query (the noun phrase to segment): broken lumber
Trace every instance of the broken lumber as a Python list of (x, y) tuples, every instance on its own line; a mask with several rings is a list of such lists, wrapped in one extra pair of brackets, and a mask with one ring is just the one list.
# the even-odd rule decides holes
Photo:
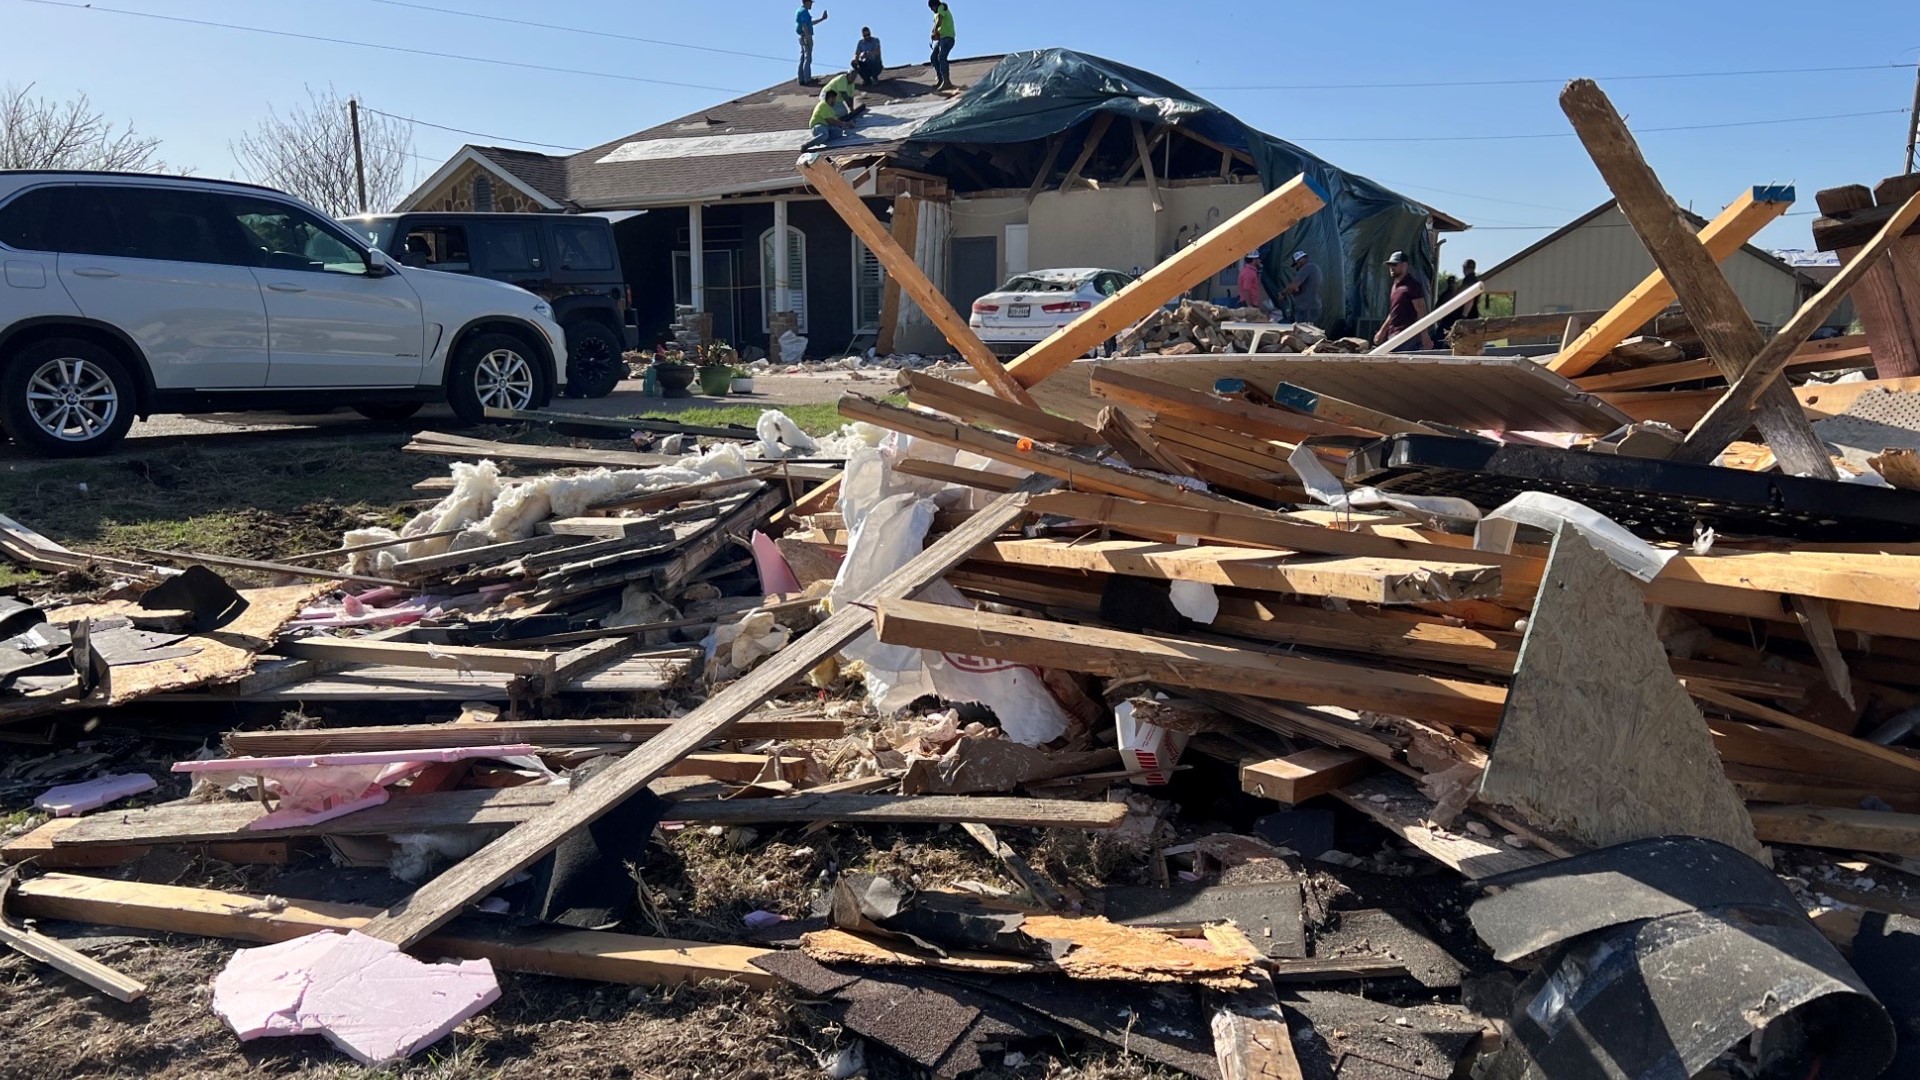
[[(1583, 374), (1604, 358), (1616, 346), (1674, 302), (1675, 292), (1658, 267), (1591, 325), (1572, 344), (1547, 364), (1549, 370), (1568, 378)], [(1697, 233), (1698, 241), (1715, 262), (1725, 262), (1769, 223), (1779, 218), (1796, 199), (1792, 186), (1752, 186)]]
[(31, 959), (53, 967), (71, 977), (122, 1002), (133, 1002), (146, 996), (147, 988), (143, 982), (125, 975), (54, 938), (33, 929), (17, 924), (8, 912), (9, 900), (17, 885), (18, 867), (0, 872), (0, 943)]
[(1764, 842), (1896, 855), (1920, 856), (1920, 815), (1849, 808), (1803, 805), (1750, 805), (1749, 810), (1757, 836)]
[(1480, 732), (1491, 732), (1506, 694), (1502, 688), (1457, 680), (1369, 669), (1341, 663), (1267, 654), (1252, 650), (960, 609), (908, 600), (881, 601), (875, 625), (880, 641), (960, 655), (974, 655), (1105, 676), (1294, 701), (1338, 705), (1457, 724)]
[(1043, 410), (1007, 401), (954, 382), (921, 372), (901, 370), (898, 383), (907, 388), (908, 398), (913, 404), (933, 409), (969, 423), (987, 423), (1010, 433), (1076, 447), (1101, 446), (1101, 435), (1087, 426), (1063, 417), (1057, 417)]
[(1192, 472), (1186, 463), (1163, 447), (1154, 437), (1134, 423), (1123, 411), (1113, 407), (1105, 407), (1099, 414), (1097, 425), (1099, 435), (1121, 458), (1129, 466), (1138, 470), (1156, 471), (1179, 476), (1191, 476)]
[(726, 687), (642, 749), (623, 758), (589, 780), (570, 798), (529, 819), (369, 922), (362, 932), (409, 947), (458, 914), (460, 910), (546, 854), (568, 836), (609, 812), (701, 744), (724, 733), (735, 722), (866, 632), (875, 623), (870, 605), (884, 598), (912, 596), (954, 567), (978, 545), (1019, 520), (1026, 513), (1025, 494), (1051, 486), (1052, 481), (1034, 477), (1019, 491), (1005, 495), (933, 544), (851, 604), (847, 605), (744, 677)]
[(1373, 771), (1378, 766), (1374, 759), (1356, 751), (1322, 747), (1314, 747), (1283, 757), (1242, 765), (1240, 771), (1240, 786), (1245, 793), (1279, 802), (1294, 804), (1340, 789)]
[(137, 548), (138, 553), (149, 557), (184, 563), (216, 566), (301, 577), (340, 581), (379, 586), (408, 587), (406, 582), (388, 578), (267, 561), (238, 558), (191, 552), (181, 552), (159, 549)]
[[(666, 719), (603, 719), (591, 720), (495, 721), (480, 723), (411, 724), (291, 730), (230, 731), (225, 738), (225, 746), (234, 756), (271, 756), (442, 748), (529, 743), (546, 748), (643, 742), (665, 732), (674, 721)], [(728, 738), (750, 741), (840, 738), (846, 731), (842, 721), (810, 716), (767, 716), (742, 719), (729, 730)]]
[(274, 648), (280, 656), (317, 661), (366, 664), (387, 664), (412, 667), (553, 677), (560, 654), (469, 646), (458, 646), (358, 639), (312, 637), (281, 642)]
[(1191, 287), (1232, 265), (1252, 248), (1268, 242), (1326, 205), (1326, 196), (1304, 173), (1280, 186), (1114, 294), (1021, 355), (1006, 370), (1024, 387), (1034, 386)]
[(1366, 436), (1378, 434), (1361, 428), (1288, 411), (1254, 405), (1243, 400), (1221, 397), (1143, 376), (1113, 365), (1099, 364), (1089, 372), (1089, 387), (1094, 397), (1127, 405), (1161, 418), (1172, 417), (1224, 429), (1254, 438), (1294, 444), (1311, 435), (1341, 435)]
[[(34, 917), (255, 942), (279, 942), (321, 931), (363, 929), (378, 910), (364, 906), (290, 900), (205, 889), (106, 880), (65, 874), (51, 874), (20, 884), (17, 894), (18, 911)], [(507, 970), (633, 985), (664, 986), (720, 979), (756, 987), (774, 987), (779, 982), (749, 963), (762, 949), (595, 931), (534, 928), (492, 936), (493, 927), (457, 927), (419, 943), (426, 955), (488, 960)]]

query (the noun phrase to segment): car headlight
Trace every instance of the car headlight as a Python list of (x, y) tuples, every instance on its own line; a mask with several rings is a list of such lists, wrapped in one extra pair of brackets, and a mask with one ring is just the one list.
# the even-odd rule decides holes
[(550, 304), (544, 301), (539, 301), (534, 305), (533, 310), (536, 315), (550, 319), (553, 315), (553, 310)]

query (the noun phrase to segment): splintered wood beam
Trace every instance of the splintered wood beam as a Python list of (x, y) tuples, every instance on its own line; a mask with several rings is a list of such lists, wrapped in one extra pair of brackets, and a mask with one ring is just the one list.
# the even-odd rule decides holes
[(379, 642), (362, 639), (326, 638), (308, 638), (295, 641), (283, 641), (274, 647), (277, 655), (314, 661), (365, 664), (381, 664), (460, 671), (483, 671), (551, 678), (557, 669), (559, 654), (482, 647), (425, 644), (393, 641)]
[(1060, 193), (1066, 193), (1079, 178), (1084, 168), (1096, 151), (1100, 142), (1112, 124), (1115, 114), (1103, 111), (1096, 114), (1092, 122), (1085, 142), (1080, 152), (1060, 184), (1059, 189)]
[[(882, 304), (875, 347), (879, 355), (889, 355), (894, 351), (900, 316), (901, 300), (901, 286), (897, 277), (888, 272), (883, 285)], [(919, 198), (908, 193), (895, 196), (890, 219), (890, 236), (900, 250), (909, 253), (915, 250), (918, 230)]]
[(1153, 208), (1157, 212), (1164, 211), (1164, 206), (1159, 185), (1154, 172), (1151, 160), (1151, 148), (1146, 137), (1143, 125), (1139, 120), (1134, 120), (1131, 125), (1139, 167), (1143, 169)]
[(924, 372), (901, 370), (898, 382), (907, 389), (909, 399), (913, 404), (937, 410), (969, 423), (987, 423), (1016, 435), (1078, 447), (1098, 446), (1103, 443), (1099, 433), (1079, 422), (1005, 400)]
[(916, 263), (911, 253), (902, 248), (832, 163), (820, 154), (807, 154), (798, 161), (799, 172), (819, 192), (882, 264), (891, 278), (913, 299), (954, 347), (995, 393), (1006, 400), (1030, 407), (1036, 406), (1024, 387), (1013, 380), (1008, 371)]
[[(1596, 83), (1583, 79), (1570, 82), (1561, 95), (1561, 106), (1618, 201), (1619, 207), (1670, 284), (1714, 360), (1728, 380), (1735, 380), (1764, 346), (1758, 328), (1722, 272), (1695, 235), (1691, 225), (1647, 163), (1626, 124)], [(1768, 388), (1755, 419), (1770, 448), (1790, 473), (1835, 479), (1833, 463), (1788, 390), (1777, 382)]]
[(1711, 461), (1752, 423), (1751, 410), (1766, 392), (1780, 386), (1778, 377), (1807, 337), (1824, 323), (1909, 226), (1920, 221), (1920, 193), (1910, 197), (1839, 273), (1808, 300), (1780, 331), (1757, 352), (1706, 416), (1690, 432), (1683, 447), (1673, 455), (1675, 460), (1698, 462)]
[(1024, 199), (1028, 205), (1032, 204), (1040, 193), (1045, 190), (1065, 141), (1065, 132), (1054, 135), (1048, 142), (1046, 152), (1041, 165)]
[(1242, 765), (1240, 772), (1240, 781), (1243, 792), (1282, 803), (1295, 804), (1340, 789), (1374, 771), (1378, 763), (1372, 758), (1355, 750), (1315, 747), (1284, 757)]
[(1192, 472), (1185, 462), (1165, 449), (1147, 432), (1138, 426), (1121, 410), (1110, 406), (1102, 409), (1098, 417), (1097, 429), (1100, 436), (1131, 468), (1156, 471), (1181, 476), (1191, 476)]
[(1496, 726), (1507, 693), (1501, 687), (1258, 652), (1253, 650), (975, 611), (913, 601), (883, 601), (874, 626), (881, 642), (963, 655), (981, 656), (1098, 675), (1310, 704), (1342, 706), (1459, 725), (1484, 734)]
[[(64, 874), (51, 874), (20, 884), (16, 895), (19, 912), (37, 918), (267, 943), (284, 941), (318, 932), (363, 929), (378, 912), (374, 907), (291, 900), (206, 889), (118, 881)], [(537, 927), (496, 936), (492, 928), (435, 935), (422, 944), (426, 955), (488, 960), (506, 970), (635, 985), (671, 985), (719, 979), (766, 989), (781, 983), (749, 962), (766, 950), (618, 933)]]
[(744, 677), (732, 683), (647, 744), (584, 782), (570, 797), (510, 830), (368, 923), (363, 932), (405, 947), (415, 944), (471, 904), (555, 848), (566, 837), (598, 820), (704, 743), (725, 733), (734, 723), (867, 632), (874, 622), (872, 606), (882, 599), (915, 595), (964, 560), (976, 547), (1026, 515), (1026, 495), (1051, 488), (1053, 480), (1035, 477), (1020, 490), (999, 498)]
[(1102, 302), (1027, 351), (1007, 368), (1022, 386), (1034, 386), (1201, 281), (1211, 277), (1240, 259), (1250, 248), (1267, 242), (1325, 206), (1327, 197), (1303, 174), (1284, 184)]
[(1094, 397), (1127, 405), (1159, 417), (1175, 417), (1260, 439), (1296, 443), (1312, 435), (1374, 436), (1380, 433), (1312, 416), (1253, 404), (1244, 400), (1217, 396), (1136, 374), (1122, 366), (1101, 363), (1091, 370), (1089, 387)]
[(146, 984), (122, 973), (82, 953), (61, 941), (28, 927), (17, 925), (6, 913), (7, 901), (15, 886), (14, 877), (18, 872), (16, 867), (0, 874), (0, 943), (29, 958), (53, 967), (67, 975), (121, 1002), (134, 1002), (146, 996)]
[[(1661, 269), (1655, 269), (1548, 364), (1547, 368), (1569, 379), (1587, 371), (1674, 301), (1676, 295)], [(1697, 238), (1714, 262), (1724, 262), (1768, 224), (1777, 219), (1795, 202), (1792, 186), (1755, 186), (1740, 196), (1697, 234)]]

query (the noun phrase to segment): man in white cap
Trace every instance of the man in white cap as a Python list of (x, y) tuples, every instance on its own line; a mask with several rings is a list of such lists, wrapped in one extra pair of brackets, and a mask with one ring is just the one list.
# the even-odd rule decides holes
[(1293, 279), (1281, 291), (1283, 296), (1293, 297), (1293, 320), (1297, 323), (1320, 324), (1322, 304), (1321, 296), (1322, 272), (1316, 263), (1312, 262), (1305, 250), (1296, 250), (1292, 256)]
[(1262, 256), (1259, 250), (1255, 249), (1246, 255), (1238, 277), (1238, 288), (1241, 306), (1270, 310), (1272, 306), (1267, 303), (1267, 295), (1260, 277)]

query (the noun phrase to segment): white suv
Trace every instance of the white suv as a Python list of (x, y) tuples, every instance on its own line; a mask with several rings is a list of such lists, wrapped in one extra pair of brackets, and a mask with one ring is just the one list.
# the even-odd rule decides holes
[(479, 422), (486, 407), (539, 408), (565, 383), (564, 336), (547, 303), (521, 288), (489, 280), (404, 267), (365, 247), (351, 231), (283, 192), (234, 182), (109, 173), (0, 171), (0, 429), (25, 446), (53, 456), (103, 452), (123, 438), (136, 415), (351, 406), (372, 419), (403, 419), (429, 402), (447, 401), (462, 422)]

